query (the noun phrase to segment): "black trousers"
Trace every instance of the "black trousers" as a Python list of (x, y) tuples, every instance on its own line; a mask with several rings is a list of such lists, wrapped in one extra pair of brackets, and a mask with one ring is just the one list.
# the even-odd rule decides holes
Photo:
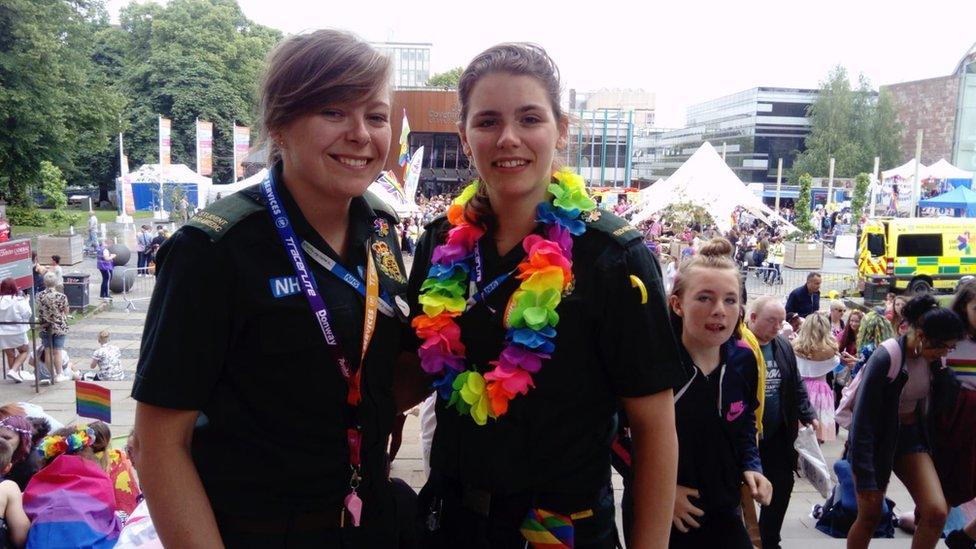
[(763, 549), (779, 549), (781, 540), (780, 533), (787, 510), (794, 485), (794, 470), (797, 458), (789, 432), (785, 427), (781, 427), (779, 431), (771, 437), (760, 440), (759, 451), (764, 474), (773, 485), (773, 496), (770, 505), (762, 507), (759, 522)]

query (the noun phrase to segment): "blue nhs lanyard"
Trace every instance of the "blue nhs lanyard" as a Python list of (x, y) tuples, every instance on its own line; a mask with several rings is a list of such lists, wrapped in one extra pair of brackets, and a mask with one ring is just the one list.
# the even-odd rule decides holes
[[(301, 246), (304, 251), (314, 260), (331, 273), (358, 292), (362, 297), (366, 298), (366, 285), (361, 278), (351, 273), (342, 265), (306, 241), (302, 241)], [(394, 317), (394, 308), (390, 305), (391, 299), (385, 290), (381, 290), (378, 305), (378, 310), (385, 315), (389, 317)]]
[(354, 375), (350, 365), (342, 350), (337, 336), (332, 327), (332, 320), (313, 275), (302, 253), (301, 240), (294, 231), (289, 218), (282, 205), (271, 174), (261, 183), (261, 188), (266, 200), (275, 226), (294, 268), (303, 292), (306, 297), (332, 356), (336, 362), (344, 378), (348, 381)]
[(475, 278), (471, 282), (469, 290), (469, 296), (466, 309), (470, 309), (479, 303), (485, 302), (486, 306), (493, 313), (496, 311), (486, 303), (486, 299), (517, 271), (517, 267), (511, 271), (504, 273), (481, 287), (484, 275), (483, 259), (480, 250), (480, 243), (476, 243), (474, 253)]

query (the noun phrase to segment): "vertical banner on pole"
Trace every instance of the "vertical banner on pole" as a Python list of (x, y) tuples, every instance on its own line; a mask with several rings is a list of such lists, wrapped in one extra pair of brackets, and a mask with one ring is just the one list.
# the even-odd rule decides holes
[(196, 124), (196, 140), (197, 162), (197, 170), (200, 175), (205, 176), (212, 176), (213, 124), (210, 122), (197, 120)]
[(171, 163), (171, 120), (160, 116), (159, 121), (158, 135), (159, 141), (159, 163), (162, 168), (168, 167)]
[(234, 130), (234, 158), (235, 156), (234, 177), (235, 181), (244, 177), (244, 172), (243, 163), (247, 155), (250, 145), (250, 128), (246, 126), (237, 126), (235, 123)]

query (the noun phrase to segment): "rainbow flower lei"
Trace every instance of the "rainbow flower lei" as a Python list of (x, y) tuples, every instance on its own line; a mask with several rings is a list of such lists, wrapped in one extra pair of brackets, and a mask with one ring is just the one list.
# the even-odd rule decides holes
[(94, 430), (89, 427), (85, 426), (76, 428), (75, 432), (67, 436), (53, 435), (44, 437), (37, 447), (36, 452), (46, 461), (50, 461), (54, 458), (65, 453), (70, 454), (74, 454), (93, 444), (95, 436)]
[(466, 311), (472, 259), (476, 244), (485, 231), (467, 222), (463, 216), (464, 205), (474, 196), (480, 183), (475, 180), (452, 202), (447, 215), (451, 225), (446, 242), (434, 250), (428, 276), (421, 286), (419, 301), (424, 311), (413, 320), (412, 325), (422, 342), (419, 352), (422, 367), (427, 373), (442, 376), (433, 384), (438, 394), (461, 414), (470, 414), (476, 424), (485, 425), (489, 417), (496, 419), (507, 412), (509, 403), (517, 394), (525, 395), (534, 385), (532, 375), (540, 370), (543, 359), (549, 359), (555, 348), (556, 327), (559, 321), (557, 309), (562, 297), (570, 291), (573, 282), (572, 263), (572, 235), (582, 235), (587, 229), (581, 215), (596, 208), (596, 204), (587, 194), (583, 177), (563, 169), (555, 173), (548, 188), (553, 200), (538, 204), (537, 221), (546, 225), (544, 237), (533, 233), (523, 238), (522, 245), (528, 256), (517, 266), (517, 276), (522, 282), (510, 298), (505, 316), (506, 344), (497, 360), (489, 362), (493, 369), (483, 375), (474, 366), (468, 370), (459, 326), (454, 320)]

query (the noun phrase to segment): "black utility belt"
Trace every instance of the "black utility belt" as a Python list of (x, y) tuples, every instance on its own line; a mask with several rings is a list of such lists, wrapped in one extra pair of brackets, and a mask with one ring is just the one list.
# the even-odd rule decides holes
[(611, 488), (607, 486), (588, 493), (523, 492), (511, 493), (493, 493), (487, 490), (464, 486), (459, 483), (448, 482), (448, 489), (460, 495), (460, 506), (484, 518), (489, 516), (492, 505), (501, 505), (506, 508), (540, 508), (564, 514), (574, 520), (582, 520), (593, 515), (599, 501), (609, 495)]
[(289, 514), (265, 516), (249, 516), (231, 515), (218, 513), (216, 518), (220, 529), (238, 533), (270, 535), (279, 534), (283, 535), (289, 532), (314, 532), (323, 530), (336, 529), (351, 525), (347, 512), (342, 505), (338, 503), (333, 510), (321, 511), (297, 512)]

